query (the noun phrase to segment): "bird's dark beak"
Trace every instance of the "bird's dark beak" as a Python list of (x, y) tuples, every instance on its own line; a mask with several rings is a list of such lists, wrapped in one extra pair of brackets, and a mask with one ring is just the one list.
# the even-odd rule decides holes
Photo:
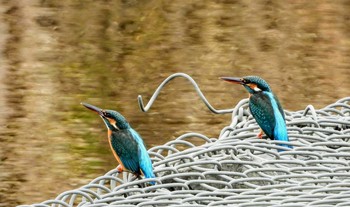
[(95, 112), (101, 116), (103, 116), (103, 110), (97, 107), (87, 103), (82, 102), (81, 104), (87, 108)]
[(219, 78), (225, 81), (237, 84), (239, 84), (243, 85), (244, 84), (241, 78), (233, 77), (221, 77)]

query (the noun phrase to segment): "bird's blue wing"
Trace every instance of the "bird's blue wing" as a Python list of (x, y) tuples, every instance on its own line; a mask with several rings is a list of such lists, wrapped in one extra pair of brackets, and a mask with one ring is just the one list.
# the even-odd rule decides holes
[(278, 97), (273, 95), (273, 97), (274, 97), (278, 107), (278, 109), (280, 112), (284, 120), (285, 120), (285, 115), (282, 107), (280, 103), (278, 98), (276, 98)]
[(113, 131), (110, 137), (111, 145), (113, 149), (116, 153), (119, 158), (126, 169), (129, 170), (134, 173), (139, 174), (140, 174), (139, 158), (138, 153), (138, 143), (134, 138), (132, 134), (127, 130), (123, 130), (119, 131)]
[[(145, 146), (143, 141), (139, 134), (133, 129), (131, 127), (129, 130), (138, 144), (139, 162), (139, 163), (141, 170), (147, 179), (148, 178), (154, 178), (153, 168), (151, 160)], [(151, 183), (154, 184), (154, 182)]]
[(284, 115), (283, 110), (276, 96), (273, 95), (273, 93), (265, 92), (263, 93), (268, 96), (271, 102), (272, 107), (274, 111), (275, 120), (274, 133), (274, 139), (276, 140), (285, 141), (289, 141), (286, 125)]
[(251, 112), (256, 121), (260, 127), (268, 137), (274, 139), (274, 129), (276, 121), (275, 119), (274, 112), (269, 96), (261, 92), (253, 95), (250, 97), (249, 106)]

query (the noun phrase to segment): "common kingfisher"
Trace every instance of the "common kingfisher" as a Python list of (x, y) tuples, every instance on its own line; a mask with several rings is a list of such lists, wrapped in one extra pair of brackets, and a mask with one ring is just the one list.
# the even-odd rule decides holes
[[(289, 141), (286, 125), (284, 112), (282, 107), (276, 95), (272, 92), (271, 88), (267, 82), (261, 78), (257, 76), (246, 76), (242, 78), (230, 77), (221, 77), (221, 79), (229, 82), (243, 85), (249, 93), (249, 108), (253, 116), (260, 127), (261, 128), (260, 132), (257, 136), (261, 139), (264, 133), (270, 138), (281, 141)], [(292, 148), (292, 146), (285, 144), (280, 144), (280, 146)]]
[[(140, 135), (134, 130), (123, 116), (119, 113), (115, 111), (111, 110), (104, 110), (90, 104), (84, 103), (80, 103), (85, 107), (97, 113), (102, 119), (107, 127), (109, 144), (114, 156), (120, 165), (117, 168), (118, 172), (129, 171), (138, 177), (142, 174), (147, 178), (154, 178), (153, 168), (152, 163), (143, 141)], [(156, 184), (153, 180), (150, 184)]]

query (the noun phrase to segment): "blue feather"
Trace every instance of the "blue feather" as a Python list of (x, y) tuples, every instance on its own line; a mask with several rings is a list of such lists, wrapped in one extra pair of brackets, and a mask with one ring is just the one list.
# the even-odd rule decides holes
[[(283, 114), (281, 114), (281, 112), (273, 94), (269, 92), (262, 92), (267, 95), (270, 99), (274, 113), (275, 120), (274, 135), (275, 140), (284, 141), (289, 141), (286, 125)], [(289, 145), (285, 144), (280, 144), (280, 146), (288, 147), (289, 148), (293, 148)]]
[(125, 167), (133, 172), (138, 172), (140, 170), (139, 167), (138, 165), (137, 167), (137, 163), (130, 159), (127, 159), (123, 157), (120, 158), (122, 162)]
[[(139, 163), (141, 170), (146, 178), (154, 178), (155, 176), (153, 172), (153, 168), (151, 160), (148, 153), (146, 149), (143, 141), (140, 136), (134, 129), (130, 128), (129, 130), (134, 138), (138, 144), (138, 149)], [(154, 185), (155, 183), (154, 181), (150, 182), (150, 183)]]

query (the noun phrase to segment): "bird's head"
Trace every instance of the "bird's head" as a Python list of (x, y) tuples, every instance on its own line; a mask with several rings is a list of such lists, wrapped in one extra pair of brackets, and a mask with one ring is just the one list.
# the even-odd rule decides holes
[(130, 128), (130, 126), (126, 119), (119, 113), (115, 111), (111, 110), (107, 110), (101, 109), (97, 107), (90, 104), (85, 103), (81, 103), (82, 105), (98, 114), (103, 120), (109, 130), (114, 131), (116, 131)]
[(263, 79), (257, 76), (246, 76), (242, 78), (230, 77), (221, 77), (222, 80), (233, 83), (242, 85), (247, 89), (250, 94), (253, 94), (261, 91), (270, 92), (271, 92), (271, 89), (268, 83)]

